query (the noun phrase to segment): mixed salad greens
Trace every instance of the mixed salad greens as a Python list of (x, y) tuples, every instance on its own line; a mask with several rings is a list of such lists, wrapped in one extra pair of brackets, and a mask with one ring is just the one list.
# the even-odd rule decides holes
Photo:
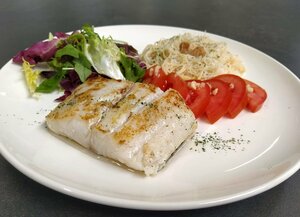
[[(38, 93), (49, 93), (61, 88), (65, 90), (65, 94), (57, 100), (62, 100), (68, 96), (78, 85), (82, 83), (90, 76), (94, 76), (98, 73), (105, 76), (119, 80), (129, 80), (134, 82), (141, 81), (144, 75), (146, 67), (139, 57), (137, 50), (127, 43), (116, 41), (110, 37), (101, 37), (95, 32), (93, 27), (86, 24), (78, 31), (69, 34), (58, 32), (53, 35), (49, 33), (49, 39), (45, 41), (41, 41), (36, 43), (30, 47), (17, 53), (13, 58), (14, 63), (22, 64), (30, 94)], [(47, 63), (47, 70), (39, 71), (34, 69), (34, 66), (41, 63)]]

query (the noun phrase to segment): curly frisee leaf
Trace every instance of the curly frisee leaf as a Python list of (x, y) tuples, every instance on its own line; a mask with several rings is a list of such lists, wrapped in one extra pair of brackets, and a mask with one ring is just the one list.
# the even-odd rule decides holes
[(34, 65), (31, 65), (30, 63), (23, 59), (22, 68), (25, 76), (26, 84), (31, 95), (34, 95), (36, 89), (38, 85), (39, 75), (40, 75), (40, 71), (36, 70), (33, 70)]

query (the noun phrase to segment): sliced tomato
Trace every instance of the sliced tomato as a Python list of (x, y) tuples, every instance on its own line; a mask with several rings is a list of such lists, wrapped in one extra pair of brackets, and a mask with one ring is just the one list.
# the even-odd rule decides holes
[(214, 123), (227, 113), (231, 100), (232, 96), (232, 93), (227, 83), (224, 82), (220, 80), (215, 79), (211, 79), (206, 81), (209, 85), (211, 89), (211, 93), (210, 100), (207, 106), (205, 111), (208, 121), (212, 124)]
[(263, 88), (251, 81), (244, 79), (246, 83), (247, 87), (248, 102), (247, 107), (251, 112), (257, 112), (262, 106), (267, 97), (267, 93), (266, 92)]
[(231, 74), (224, 74), (216, 77), (214, 79), (220, 80), (226, 82), (229, 86), (232, 92), (232, 98), (230, 104), (228, 108), (228, 116), (231, 118), (235, 118), (246, 106), (248, 102), (248, 100), (246, 88), (246, 83), (241, 77)]
[(143, 80), (144, 83), (147, 83), (152, 84), (160, 88), (161, 90), (165, 91), (170, 88), (174, 89), (179, 92), (182, 97), (183, 97), (185, 101), (188, 97), (189, 93), (189, 89), (186, 82), (174, 73), (166, 74), (161, 67), (155, 66), (146, 70)]
[[(198, 81), (190, 81), (188, 82), (189, 90), (189, 95), (187, 100), (186, 101), (186, 102), (189, 107), (193, 112), (196, 118), (198, 118), (202, 116), (209, 102), (210, 98), (210, 88), (208, 84), (204, 82)], [(194, 84), (192, 83), (195, 82)], [(196, 86), (195, 84), (196, 82)]]
[(153, 70), (149, 70), (152, 68), (150, 68), (146, 70), (143, 78), (143, 82), (146, 83), (151, 83), (151, 82), (153, 78)]
[(154, 85), (158, 87), (162, 90), (165, 91), (167, 88), (167, 76), (164, 72), (161, 67), (157, 66), (155, 66), (146, 70), (143, 80), (144, 83), (149, 83)]
[(189, 89), (186, 82), (177, 75), (175, 73), (171, 73), (167, 75), (167, 89), (170, 88), (174, 89), (178, 91), (185, 101), (188, 99), (189, 93)]

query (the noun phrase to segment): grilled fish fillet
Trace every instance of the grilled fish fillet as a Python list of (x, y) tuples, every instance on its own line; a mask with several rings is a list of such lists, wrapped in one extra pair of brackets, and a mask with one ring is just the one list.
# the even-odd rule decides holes
[(155, 175), (166, 163), (170, 157), (186, 139), (194, 133), (197, 125), (196, 119), (177, 91), (171, 89), (165, 92), (151, 85), (126, 81), (118, 81), (101, 77), (90, 79), (80, 86), (63, 102), (47, 115), (46, 120), (49, 129), (56, 133), (67, 137), (98, 154), (110, 158), (123, 164), (135, 170), (142, 171), (147, 175)]

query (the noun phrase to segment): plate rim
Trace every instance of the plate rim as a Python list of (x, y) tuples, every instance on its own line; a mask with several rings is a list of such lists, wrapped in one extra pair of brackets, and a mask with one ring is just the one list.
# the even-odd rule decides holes
[(78, 199), (80, 199), (99, 204), (123, 208), (127, 208), (139, 210), (158, 210), (156, 211), (186, 210), (212, 207), (231, 203), (243, 200), (259, 194), (264, 192), (275, 187), (280, 184), (286, 180), (298, 171), (300, 167), (300, 158), (296, 164), (271, 180), (263, 184), (235, 194), (229, 196), (221, 197), (217, 198), (212, 201), (210, 200), (201, 202), (197, 201), (172, 202), (152, 201), (142, 201), (135, 199), (125, 199), (106, 196), (101, 195), (83, 191), (67, 185), (63, 184), (51, 179), (50, 177), (44, 176), (37, 172), (32, 169), (25, 166), (19, 161), (0, 143), (0, 151), (2, 156), (14, 167), (20, 172), (36, 182), (56, 191)]

